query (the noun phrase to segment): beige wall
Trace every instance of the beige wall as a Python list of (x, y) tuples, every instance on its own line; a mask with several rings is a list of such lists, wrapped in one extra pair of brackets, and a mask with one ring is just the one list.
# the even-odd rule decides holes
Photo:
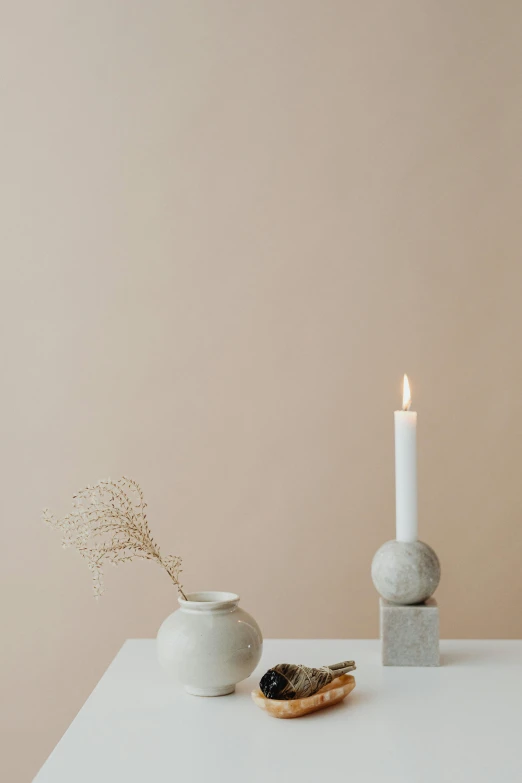
[(9, 2), (2, 4), (1, 79), (2, 469), (2, 729), (4, 781), (26, 781), (43, 761), (125, 638), (153, 635), (177, 598), (164, 575), (147, 562), (108, 573), (106, 595), (97, 605), (91, 597), (88, 571), (39, 521), (42, 506), (64, 514), (76, 489), (99, 478), (129, 474), (143, 483), (155, 532), (165, 549), (184, 555), (186, 588), (237, 590), (268, 636), (376, 637), (378, 600), (370, 579), (370, 560), (379, 545), (394, 534), (393, 411), (399, 404), (402, 372), (409, 372), (419, 421), (420, 533), (442, 557), (443, 579), (438, 594), (445, 637), (520, 637), (522, 633), (522, 327), (521, 4), (517, 2), (261, 0)]

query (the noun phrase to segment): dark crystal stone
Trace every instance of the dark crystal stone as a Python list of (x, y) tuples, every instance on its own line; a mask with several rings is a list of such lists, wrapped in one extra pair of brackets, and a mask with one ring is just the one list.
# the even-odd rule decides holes
[(266, 698), (273, 699), (284, 698), (286, 697), (280, 695), (287, 683), (286, 679), (273, 669), (270, 669), (264, 674), (259, 683), (261, 691), (262, 691)]

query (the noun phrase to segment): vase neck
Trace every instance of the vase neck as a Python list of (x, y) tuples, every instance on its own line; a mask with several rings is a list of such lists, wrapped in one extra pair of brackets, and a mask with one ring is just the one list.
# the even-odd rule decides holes
[(234, 611), (237, 607), (239, 600), (239, 596), (233, 593), (216, 591), (205, 591), (201, 592), (187, 593), (187, 601), (179, 596), (178, 601), (183, 612), (210, 614), (228, 612)]

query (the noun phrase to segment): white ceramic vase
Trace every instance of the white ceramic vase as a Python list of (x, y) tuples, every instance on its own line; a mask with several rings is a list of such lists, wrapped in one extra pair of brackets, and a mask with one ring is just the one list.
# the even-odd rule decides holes
[(233, 593), (219, 592), (199, 592), (187, 594), (187, 601), (179, 597), (180, 608), (164, 621), (157, 634), (157, 647), (159, 661), (169, 674), (183, 684), (187, 692), (199, 696), (219, 696), (234, 693), (236, 684), (250, 675), (260, 660), (262, 649), (262, 634), (255, 620), (246, 612), (238, 606), (239, 596)]

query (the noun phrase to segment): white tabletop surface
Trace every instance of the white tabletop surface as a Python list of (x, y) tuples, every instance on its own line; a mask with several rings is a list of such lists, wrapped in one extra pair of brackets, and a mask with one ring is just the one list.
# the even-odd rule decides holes
[[(522, 781), (522, 641), (441, 641), (442, 664), (440, 668), (385, 668), (380, 665), (380, 642), (373, 640), (265, 640), (263, 659), (254, 676), (238, 685), (236, 694), (218, 698), (197, 698), (170, 682), (157, 663), (154, 640), (130, 640), (126, 642), (65, 734), (34, 780), (38, 783), (214, 783), (318, 783), (323, 780), (365, 783), (517, 782)], [(352, 658), (357, 662), (356, 687), (343, 703), (298, 720), (277, 720), (256, 708), (249, 695), (264, 671), (278, 662), (294, 662), (317, 666)]]

